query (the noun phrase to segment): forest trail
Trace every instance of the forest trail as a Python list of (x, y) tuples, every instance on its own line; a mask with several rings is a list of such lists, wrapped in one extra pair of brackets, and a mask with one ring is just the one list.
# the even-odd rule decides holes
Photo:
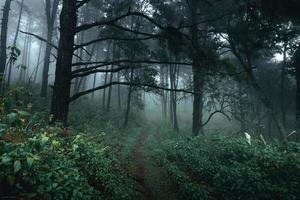
[(146, 200), (154, 200), (153, 194), (151, 190), (148, 186), (145, 181), (145, 171), (144, 160), (146, 159), (141, 149), (147, 142), (147, 140), (149, 136), (149, 134), (145, 133), (141, 135), (141, 136), (138, 140), (133, 149), (133, 160), (135, 164), (136, 170), (136, 178), (142, 188), (142, 192)]
[(159, 148), (164, 148), (160, 140), (160, 133), (150, 134), (147, 132), (143, 132), (138, 138), (134, 146), (133, 145), (132, 157), (135, 170), (135, 174), (136, 180), (140, 185), (140, 189), (137, 189), (143, 194), (143, 199), (148, 200), (170, 200), (168, 199), (177, 200), (176, 193), (171, 183), (168, 179), (168, 175), (165, 170), (158, 166), (157, 162), (151, 155), (153, 145), (149, 145), (149, 140), (153, 140)]

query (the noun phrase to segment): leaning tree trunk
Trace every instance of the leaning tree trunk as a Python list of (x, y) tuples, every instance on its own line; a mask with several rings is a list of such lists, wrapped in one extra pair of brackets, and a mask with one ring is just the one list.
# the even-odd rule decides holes
[(53, 120), (63, 122), (66, 126), (69, 109), (69, 104), (71, 81), (71, 75), (73, 52), (74, 39), (76, 32), (77, 16), (76, 1), (72, 0), (64, 0), (62, 9), (60, 17), (60, 35), (59, 48), (57, 58), (55, 77), (51, 109), (51, 113), (53, 116)]
[[(278, 119), (274, 108), (271, 101), (270, 100), (265, 94), (260, 86), (257, 82), (252, 72), (252, 70), (248, 70), (253, 68), (250, 58), (247, 58), (247, 60), (248, 66), (247, 66), (244, 64), (245, 69), (250, 81), (250, 83), (255, 90), (259, 97), (261, 101), (264, 105), (270, 112), (275, 123), (279, 131), (281, 138), (285, 138), (287, 135), (285, 128), (282, 123), (282, 121)], [(300, 107), (299, 110), (300, 112)]]
[(7, 55), (6, 56), (7, 42), (7, 34), (8, 24), (9, 14), (11, 2), (13, 0), (6, 0), (5, 3), (3, 10), (3, 15), (2, 20), (0, 42), (0, 93), (2, 93), (4, 88), (3, 89), (4, 81), (4, 71), (5, 71)]

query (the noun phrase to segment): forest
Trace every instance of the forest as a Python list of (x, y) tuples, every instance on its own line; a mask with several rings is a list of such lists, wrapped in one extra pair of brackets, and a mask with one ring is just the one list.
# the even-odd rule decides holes
[(0, 0), (0, 200), (50, 199), (65, 200), (99, 199), (108, 200), (283, 200), (300, 200), (300, 1), (296, 0)]

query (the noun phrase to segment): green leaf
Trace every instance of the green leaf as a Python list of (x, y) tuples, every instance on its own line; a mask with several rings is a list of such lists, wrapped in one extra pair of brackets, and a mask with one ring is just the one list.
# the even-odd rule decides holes
[(12, 160), (11, 157), (6, 154), (5, 153), (2, 157), (1, 162), (1, 164), (6, 164), (10, 162)]
[(21, 162), (18, 160), (17, 159), (14, 163), (14, 173), (18, 173), (16, 172), (20, 171), (21, 167)]
[(31, 168), (34, 161), (35, 160), (31, 157), (27, 157), (26, 159), (28, 167)]
[(18, 117), (16, 113), (11, 113), (7, 115), (7, 119), (10, 124), (11, 124), (15, 123), (18, 119)]
[(19, 110), (17, 111), (20, 116), (23, 117), (29, 117), (32, 115), (28, 112)]

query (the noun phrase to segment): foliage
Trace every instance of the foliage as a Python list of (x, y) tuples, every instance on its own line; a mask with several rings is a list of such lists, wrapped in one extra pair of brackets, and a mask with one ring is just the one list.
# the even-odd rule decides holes
[(103, 135), (95, 136), (91, 138), (86, 134), (68, 130), (57, 126), (47, 126), (47, 117), (42, 113), (32, 112), (27, 103), (23, 102), (22, 105), (16, 108), (15, 103), (15, 95), (8, 95), (8, 97), (3, 98), (1, 102), (9, 102), (10, 107), (9, 112), (5, 112), (4, 103), (0, 104), (3, 111), (1, 115), (0, 133), (0, 197), (35, 199), (132, 199), (135, 194), (132, 184), (128, 176), (122, 169), (118, 159), (112, 154), (111, 148), (103, 142)]
[(252, 145), (248, 144), (245, 138), (234, 138), (217, 135), (210, 138), (205, 137), (201, 137), (188, 140), (174, 141), (168, 142), (164, 152), (164, 156), (159, 156), (161, 163), (167, 170), (172, 178), (174, 183), (178, 186), (180, 193), (183, 199), (278, 199), (298, 199), (300, 195), (299, 190), (299, 185), (300, 175), (299, 171), (300, 165), (300, 148), (299, 143), (290, 143), (286, 145), (280, 145), (270, 144), (266, 146), (262, 143), (256, 140)]
[(9, 51), (9, 57), (8, 62), (14, 64), (15, 64), (15, 63), (20, 55), (21, 55), (21, 53), (20, 49), (19, 49), (15, 46), (10, 46), (7, 48)]

